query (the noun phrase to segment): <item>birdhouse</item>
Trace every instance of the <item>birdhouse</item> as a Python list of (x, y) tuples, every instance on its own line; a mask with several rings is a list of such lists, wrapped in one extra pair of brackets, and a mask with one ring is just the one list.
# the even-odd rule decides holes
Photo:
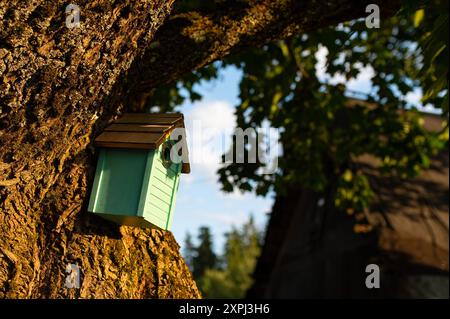
[(97, 167), (89, 204), (89, 211), (97, 215), (122, 225), (145, 227), (156, 227), (166, 230), (170, 228), (174, 210), (176, 194), (181, 173), (190, 173), (189, 161), (182, 161), (182, 155), (178, 151), (171, 154), (172, 147), (177, 143), (183, 143), (181, 150), (187, 159), (187, 150), (184, 137), (180, 142), (169, 137), (176, 128), (184, 130), (183, 114), (126, 114), (106, 128), (104, 132), (97, 137), (94, 143), (99, 149), (99, 155)]

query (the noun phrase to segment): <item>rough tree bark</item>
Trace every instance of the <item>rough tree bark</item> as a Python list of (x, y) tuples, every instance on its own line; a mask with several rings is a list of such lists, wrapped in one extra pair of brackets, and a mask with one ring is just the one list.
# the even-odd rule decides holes
[[(126, 111), (140, 111), (153, 88), (233, 52), (305, 30), (364, 15), (364, 8), (370, 1), (354, 2), (350, 0), (328, 1), (249, 1), (244, 5), (239, 1), (220, 7), (214, 12), (192, 12), (170, 15), (174, 1), (160, 0), (76, 1), (81, 10), (81, 26), (70, 30), (65, 24), (67, 1), (21, 1), (1, 0), (0, 8), (0, 297), (40, 298), (47, 297), (114, 297), (118, 298), (173, 297), (195, 298), (201, 296), (179, 252), (179, 248), (170, 232), (121, 227), (86, 213), (86, 202), (93, 176), (96, 157), (91, 141), (116, 115)], [(78, 263), (82, 272), (81, 289), (65, 289), (65, 268), (68, 263)]]
[[(178, 247), (171, 235), (156, 231), (145, 231), (112, 225), (85, 213), (85, 200), (95, 163), (89, 144), (95, 123), (108, 121), (108, 117), (98, 118), (103, 114), (117, 111), (125, 101), (107, 99), (125, 77), (131, 63), (140, 56), (171, 9), (172, 1), (154, 0), (137, 2), (117, 1), (112, 6), (110, 1), (77, 2), (81, 9), (81, 28), (68, 29), (65, 24), (65, 2), (3, 2), (0, 7), (1, 33), (0, 39), (1, 101), (1, 139), (0, 184), (1, 188), (0, 297), (199, 297), (198, 291), (178, 251)], [(80, 290), (64, 288), (66, 263), (77, 263), (82, 269), (82, 285)]]

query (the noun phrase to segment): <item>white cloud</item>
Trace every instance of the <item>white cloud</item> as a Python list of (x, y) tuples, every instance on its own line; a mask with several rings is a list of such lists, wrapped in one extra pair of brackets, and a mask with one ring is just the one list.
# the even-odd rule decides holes
[(315, 56), (318, 62), (317, 63), (315, 67), (317, 76), (320, 80), (324, 80), (326, 77), (326, 67), (325, 67), (327, 59), (326, 57), (328, 53), (328, 51), (326, 47), (322, 46), (321, 45), (319, 49), (316, 53)]
[(351, 80), (347, 81), (343, 75), (336, 75), (332, 77), (326, 73), (326, 68), (328, 49), (322, 45), (317, 52), (316, 57), (318, 61), (316, 65), (316, 73), (320, 81), (326, 81), (332, 85), (341, 84), (345, 84), (347, 89), (350, 90), (359, 92), (368, 93), (372, 85), (371, 79), (374, 75), (374, 69), (370, 66), (363, 67), (361, 66), (358, 74), (356, 78)]
[(187, 179), (187, 183), (204, 179), (217, 180), (217, 171), (220, 167), (221, 156), (227, 151), (230, 144), (231, 138), (230, 138), (232, 130), (235, 126), (236, 121), (234, 113), (234, 107), (229, 103), (225, 101), (202, 101), (193, 105), (191, 110), (185, 111), (185, 122), (187, 130), (189, 147), (190, 153), (191, 171), (196, 172)]
[(412, 92), (408, 92), (405, 97), (405, 100), (409, 103), (413, 104), (414, 105), (421, 105), (422, 92), (421, 89), (416, 89), (416, 90)]
[[(328, 52), (327, 47), (321, 46), (316, 54), (316, 57), (318, 61), (316, 65), (316, 74), (321, 81), (326, 81), (333, 85), (338, 84), (345, 84), (347, 89), (347, 90), (369, 94), (372, 87), (372, 82), (371, 80), (375, 73), (374, 69), (370, 66), (362, 67), (361, 65), (360, 71), (356, 78), (346, 81), (345, 77), (341, 75), (337, 75), (331, 78), (326, 72), (326, 65)], [(420, 88), (416, 88), (415, 90), (406, 94), (403, 98), (412, 105), (417, 107), (419, 110), (427, 112), (437, 112), (437, 110), (430, 105), (422, 106), (421, 100), (423, 93)], [(398, 89), (396, 94), (399, 94)]]
[(235, 121), (234, 108), (229, 102), (225, 101), (203, 101), (194, 104), (192, 111), (188, 111), (186, 115), (186, 123), (193, 123), (194, 120), (201, 122), (202, 126), (211, 128), (215, 128), (218, 132), (223, 133), (235, 127)]

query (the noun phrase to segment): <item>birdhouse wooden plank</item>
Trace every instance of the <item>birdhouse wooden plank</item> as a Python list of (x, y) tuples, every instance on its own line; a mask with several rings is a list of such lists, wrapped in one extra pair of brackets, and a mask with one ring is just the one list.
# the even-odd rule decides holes
[(102, 134), (96, 138), (95, 145), (100, 148), (98, 162), (89, 204), (89, 211), (119, 224), (142, 227), (157, 227), (165, 230), (170, 229), (175, 205), (175, 200), (181, 173), (190, 173), (189, 163), (179, 162), (172, 162), (170, 158), (170, 149), (176, 143), (168, 137), (175, 127), (184, 128), (183, 118), (182, 114), (126, 114), (106, 128)]

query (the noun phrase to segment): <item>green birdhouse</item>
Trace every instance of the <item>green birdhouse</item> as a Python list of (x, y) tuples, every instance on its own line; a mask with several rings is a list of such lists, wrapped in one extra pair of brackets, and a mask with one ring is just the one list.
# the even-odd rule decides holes
[(172, 147), (177, 143), (183, 143), (182, 152), (187, 152), (186, 144), (184, 137), (180, 141), (169, 138), (174, 130), (184, 132), (184, 122), (182, 114), (126, 114), (106, 128), (104, 132), (95, 139), (95, 145), (100, 149), (96, 173), (89, 203), (89, 211), (93, 213), (122, 225), (145, 227), (156, 227), (166, 230), (170, 228), (174, 210), (176, 194), (181, 173), (190, 173), (189, 161), (182, 161), (182, 155), (178, 151), (171, 154)]

